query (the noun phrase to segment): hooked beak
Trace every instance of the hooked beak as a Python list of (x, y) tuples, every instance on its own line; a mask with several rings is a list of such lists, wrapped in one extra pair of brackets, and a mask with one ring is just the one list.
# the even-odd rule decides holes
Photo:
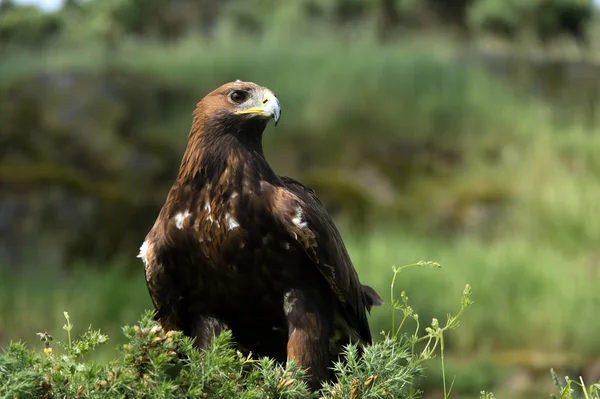
[(263, 94), (260, 105), (246, 109), (240, 110), (236, 112), (239, 114), (256, 114), (265, 117), (269, 118), (273, 118), (276, 127), (281, 115), (281, 107), (279, 101), (271, 91), (267, 89), (264, 89)]

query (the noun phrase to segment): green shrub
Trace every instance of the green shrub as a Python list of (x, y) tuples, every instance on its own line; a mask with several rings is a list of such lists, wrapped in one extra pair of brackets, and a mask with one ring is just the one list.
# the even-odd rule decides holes
[(473, 4), (469, 11), (469, 19), (472, 26), (476, 29), (498, 34), (510, 38), (529, 33), (534, 35), (544, 43), (561, 35), (570, 36), (576, 40), (583, 41), (587, 40), (587, 27), (593, 16), (593, 2), (589, 0), (551, 0), (547, 1), (531, 0), (479, 0)]
[(18, 7), (15, 6), (4, 9), (0, 9), (0, 50), (3, 46), (12, 45), (20, 45), (35, 48), (43, 47), (48, 41), (57, 36), (63, 27), (61, 19), (55, 14), (51, 14), (45, 13), (33, 6), (26, 6)]
[[(403, 292), (399, 300), (393, 298), (393, 285), (397, 275), (405, 267), (394, 269), (391, 304), (393, 314), (400, 313), (401, 320), (398, 326), (392, 316), (392, 329), (382, 340), (366, 347), (362, 356), (355, 345), (348, 345), (334, 367), (336, 379), (323, 385), (322, 391), (311, 395), (303, 379), (304, 373), (291, 362), (282, 366), (267, 358), (256, 359), (236, 351), (230, 331), (214, 337), (209, 351), (199, 351), (193, 348), (193, 340), (176, 331), (165, 331), (154, 321), (152, 312), (146, 311), (137, 325), (123, 327), (127, 342), (119, 348), (118, 356), (106, 364), (100, 364), (86, 359), (87, 355), (108, 341), (107, 336), (90, 328), (77, 339), (73, 339), (71, 332), (73, 328), (69, 315), (65, 311), (67, 343), (57, 343), (48, 332), (38, 333), (44, 348), (42, 352), (30, 349), (22, 343), (11, 343), (0, 357), (0, 398), (185, 398), (310, 398), (416, 398), (420, 393), (415, 384), (417, 378), (423, 374), (425, 362), (441, 353), (444, 397), (449, 395), (443, 363), (445, 332), (456, 328), (463, 311), (471, 304), (469, 285), (465, 287), (459, 313), (450, 317), (443, 328), (435, 318), (421, 336), (418, 316), (408, 304), (408, 299)], [(413, 334), (400, 334), (402, 327), (409, 319), (417, 322)], [(412, 266), (440, 266), (433, 262), (420, 262)]]

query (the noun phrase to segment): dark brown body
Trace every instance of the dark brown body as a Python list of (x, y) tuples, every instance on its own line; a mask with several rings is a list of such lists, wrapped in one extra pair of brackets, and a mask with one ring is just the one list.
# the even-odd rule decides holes
[(312, 388), (317, 389), (320, 382), (328, 377), (328, 367), (343, 345), (352, 340), (365, 344), (372, 342), (365, 311), (382, 302), (374, 291), (360, 283), (336, 228), (312, 190), (289, 178), (275, 175), (262, 154), (261, 136), (268, 119), (235, 114), (235, 104), (228, 104), (221, 98), (238, 86), (253, 93), (264, 89), (251, 83), (237, 82), (222, 87), (207, 96), (198, 105), (188, 145), (178, 176), (157, 219), (140, 252), (146, 266), (146, 279), (160, 321), (166, 329), (181, 329), (185, 334), (194, 337), (199, 348), (207, 347), (213, 334), (225, 328), (230, 328), (240, 349), (258, 356), (270, 356), (281, 362), (294, 360), (310, 372)]

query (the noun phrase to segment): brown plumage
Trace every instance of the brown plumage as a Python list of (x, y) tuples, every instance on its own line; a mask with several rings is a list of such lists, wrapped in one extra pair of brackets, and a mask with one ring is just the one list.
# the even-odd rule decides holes
[(278, 176), (267, 163), (262, 150), (262, 134), (270, 118), (277, 124), (280, 114), (279, 102), (272, 92), (253, 83), (236, 81), (217, 88), (198, 103), (178, 176), (154, 225), (139, 252), (145, 266), (147, 285), (163, 328), (181, 330), (187, 335), (196, 338), (197, 347), (206, 348), (213, 334), (229, 328), (240, 349), (261, 356), (270, 356), (281, 362), (292, 360), (309, 371), (311, 388), (316, 389), (329, 375), (328, 368), (345, 343), (353, 341), (363, 344), (372, 342), (366, 315), (373, 305), (383, 304), (375, 290), (361, 284), (337, 229), (313, 190), (288, 177)]

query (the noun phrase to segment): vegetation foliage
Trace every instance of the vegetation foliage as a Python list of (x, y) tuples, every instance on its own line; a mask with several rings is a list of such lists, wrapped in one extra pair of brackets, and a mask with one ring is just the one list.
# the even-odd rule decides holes
[[(444, 360), (444, 345), (445, 333), (456, 328), (463, 313), (472, 303), (470, 285), (465, 286), (459, 311), (455, 316), (450, 315), (442, 328), (435, 317), (422, 334), (418, 315), (408, 303), (408, 296), (403, 290), (399, 299), (394, 299), (394, 284), (397, 276), (403, 269), (413, 266), (440, 266), (435, 262), (420, 262), (394, 269), (391, 290), (392, 323), (390, 332), (360, 353), (354, 344), (348, 345), (334, 366), (335, 377), (318, 392), (311, 393), (303, 379), (305, 373), (292, 362), (283, 366), (266, 357), (258, 359), (244, 355), (235, 349), (235, 344), (229, 331), (214, 337), (208, 350), (200, 351), (193, 347), (193, 340), (176, 331), (165, 331), (155, 322), (151, 311), (144, 312), (138, 324), (122, 327), (125, 343), (119, 346), (117, 356), (104, 363), (98, 363), (89, 357), (99, 347), (110, 342), (108, 336), (90, 327), (78, 337), (72, 335), (73, 326), (69, 313), (64, 311), (66, 342), (55, 341), (53, 336), (47, 332), (37, 333), (43, 350), (30, 348), (21, 342), (11, 342), (0, 356), (0, 397), (5, 398), (166, 398), (275, 398), (290, 399), (299, 398), (346, 399), (377, 398), (409, 399), (421, 397), (422, 391), (418, 388), (420, 377), (424, 376), (426, 363), (440, 353), (441, 359), (443, 398), (449, 398), (454, 384), (447, 381)], [(562, 384), (553, 369), (552, 376), (560, 395), (552, 398), (570, 399), (580, 388), (587, 399), (599, 399), (600, 383), (586, 387), (581, 377), (578, 382), (567, 378)], [(403, 325), (409, 320), (413, 321), (413, 333), (401, 333)], [(496, 399), (491, 392), (481, 391), (481, 399)], [(394, 321), (396, 312), (401, 318), (399, 325)]]
[[(38, 333), (43, 345), (43, 351), (29, 349), (22, 343), (11, 343), (0, 358), (0, 397), (37, 398), (114, 398), (180, 398), (187, 397), (210, 398), (307, 398), (311, 397), (347, 399), (372, 398), (417, 398), (420, 392), (415, 385), (417, 377), (421, 376), (426, 362), (438, 353), (444, 354), (444, 333), (457, 327), (462, 313), (471, 303), (471, 287), (467, 285), (463, 293), (460, 310), (456, 316), (449, 316), (443, 328), (435, 318), (421, 337), (418, 316), (408, 304), (408, 299), (404, 291), (398, 301), (392, 296), (392, 313), (398, 312), (402, 319), (398, 326), (392, 321), (392, 330), (381, 340), (367, 347), (361, 355), (354, 344), (348, 345), (334, 367), (336, 377), (334, 381), (325, 384), (320, 392), (310, 394), (303, 379), (303, 371), (296, 368), (293, 363), (279, 365), (269, 358), (254, 359), (237, 352), (229, 331), (214, 338), (209, 351), (194, 350), (193, 340), (175, 331), (165, 331), (154, 321), (152, 312), (145, 312), (137, 325), (123, 327), (126, 343), (120, 347), (118, 356), (104, 365), (85, 360), (85, 355), (109, 341), (107, 336), (90, 328), (76, 340), (71, 333), (73, 328), (69, 314), (65, 311), (66, 324), (62, 327), (67, 333), (67, 343), (55, 342), (53, 336), (46, 332)], [(412, 334), (401, 334), (400, 329), (409, 318), (417, 324)], [(407, 266), (440, 266), (433, 262), (421, 262), (394, 269), (394, 279)], [(445, 398), (449, 394), (443, 372)]]
[(182, 0), (175, 2), (164, 2), (157, 0), (68, 0), (56, 14), (43, 14), (34, 7), (19, 7), (9, 0), (3, 2), (0, 11), (4, 18), (0, 19), (0, 45), (15, 44), (39, 46), (51, 38), (68, 38), (82, 43), (98, 39), (113, 48), (124, 34), (167, 41), (172, 41), (191, 33), (200, 33), (210, 36), (221, 35), (228, 32), (235, 35), (264, 37), (314, 34), (324, 29), (346, 35), (369, 35), (385, 41), (407, 30), (453, 26), (464, 34), (474, 34), (482, 31), (512, 39), (531, 34), (544, 42), (560, 36), (569, 36), (585, 45), (588, 35), (588, 26), (593, 16), (593, 0), (522, 0), (518, 1), (480, 0), (464, 0), (449, 2), (442, 0), (385, 0), (377, 2), (366, 0), (291, 0), (284, 2), (272, 0), (237, 0), (224, 2), (205, 0)]

